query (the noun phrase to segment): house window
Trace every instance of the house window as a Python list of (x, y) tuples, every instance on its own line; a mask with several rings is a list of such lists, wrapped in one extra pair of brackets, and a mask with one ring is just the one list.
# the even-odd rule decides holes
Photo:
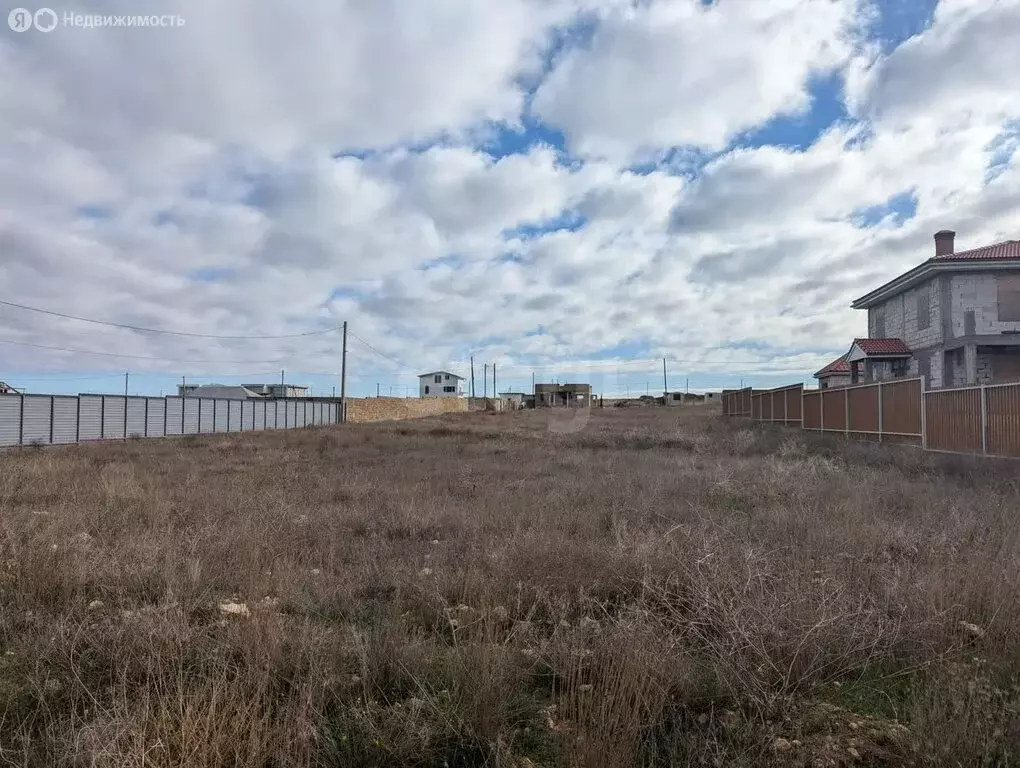
[(872, 334), (872, 338), (885, 338), (886, 334), (885, 327), (885, 313), (884, 308), (879, 308), (874, 310), (874, 328)]
[(430, 388), (429, 385), (426, 385), (424, 389), (424, 393), (427, 394), (431, 393), (430, 392)]
[(450, 379), (450, 375), (449, 374), (445, 374), (444, 379), (448, 381)]
[(931, 325), (930, 298), (930, 291), (927, 285), (918, 292), (916, 299), (917, 303), (917, 328), (919, 331), (929, 329)]
[(434, 383), (441, 383), (442, 381), (442, 376), (438, 374), (434, 376)]
[(444, 386), (443, 389), (444, 392), (451, 393), (456, 391), (456, 387), (454, 386)]
[(1020, 322), (1020, 275), (1010, 274), (997, 275), (998, 311), (998, 321), (1003, 322)]
[(901, 378), (906, 376), (908, 369), (908, 360), (904, 358), (891, 361), (891, 374), (893, 378)]

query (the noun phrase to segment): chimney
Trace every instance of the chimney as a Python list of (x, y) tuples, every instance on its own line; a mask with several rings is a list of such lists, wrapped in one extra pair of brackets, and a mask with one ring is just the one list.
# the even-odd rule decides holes
[(954, 246), (955, 232), (950, 230), (940, 230), (934, 234), (935, 246), (935, 257), (951, 256), (954, 252)]

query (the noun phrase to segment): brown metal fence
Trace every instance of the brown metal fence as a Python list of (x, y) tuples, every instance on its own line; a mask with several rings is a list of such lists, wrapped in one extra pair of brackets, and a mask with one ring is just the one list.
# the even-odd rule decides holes
[(925, 400), (925, 416), (926, 424), (925, 447), (930, 450), (939, 451), (978, 453), (983, 452), (984, 434), (982, 423), (982, 391), (979, 387), (965, 389), (937, 390), (926, 393)]
[(722, 394), (723, 414), (728, 416), (745, 417), (752, 417), (752, 388), (745, 388), (738, 390), (724, 390)]
[(804, 391), (802, 394), (802, 425), (804, 429), (811, 430), (821, 430), (821, 422), (822, 390), (815, 391)]
[(800, 425), (807, 430), (919, 443), (928, 450), (957, 453), (971, 453), (991, 456), (1020, 458), (1020, 383), (925, 391), (921, 378), (890, 381), (844, 388), (804, 391), (801, 385), (761, 391), (747, 389), (724, 393), (724, 414), (747, 417), (755, 421)]
[(752, 392), (752, 416), (755, 420), (794, 425), (800, 425), (802, 420), (802, 411), (803, 385), (799, 384), (768, 390)]
[(984, 387), (985, 401), (985, 423), (986, 439), (985, 452), (992, 456), (1020, 457), (1020, 384), (993, 385)]
[(882, 406), (882, 435), (914, 439), (921, 439), (924, 432), (924, 421), (921, 405), (923, 394), (923, 379), (899, 380), (881, 383), (879, 389)]
[(821, 410), (821, 421), (820, 430), (846, 432), (846, 413), (847, 395), (844, 389), (827, 389), (820, 391), (822, 405)]

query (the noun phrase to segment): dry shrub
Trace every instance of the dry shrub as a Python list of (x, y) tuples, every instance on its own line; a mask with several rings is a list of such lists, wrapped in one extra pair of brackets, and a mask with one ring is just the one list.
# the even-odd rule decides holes
[(910, 447), (862, 444), (722, 419), (713, 408), (598, 409), (585, 421), (539, 412), (464, 414), (425, 421), (6, 452), (0, 477), (0, 762), (21, 766), (578, 766), (936, 765), (1007, 765), (1018, 753), (1015, 637), (1020, 633), (1020, 487), (1014, 467), (925, 455)]

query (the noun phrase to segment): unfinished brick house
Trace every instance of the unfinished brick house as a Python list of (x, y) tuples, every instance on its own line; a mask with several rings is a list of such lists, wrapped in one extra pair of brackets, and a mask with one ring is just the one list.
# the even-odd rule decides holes
[(930, 389), (1020, 381), (1020, 241), (1012, 240), (961, 252), (954, 251), (955, 232), (943, 230), (935, 234), (935, 256), (853, 302), (853, 308), (867, 310), (869, 338), (856, 339), (846, 357), (853, 384), (911, 376), (924, 376)]
[(592, 402), (592, 389), (590, 384), (581, 384), (575, 383), (561, 384), (553, 383), (535, 385), (535, 407), (590, 407)]

